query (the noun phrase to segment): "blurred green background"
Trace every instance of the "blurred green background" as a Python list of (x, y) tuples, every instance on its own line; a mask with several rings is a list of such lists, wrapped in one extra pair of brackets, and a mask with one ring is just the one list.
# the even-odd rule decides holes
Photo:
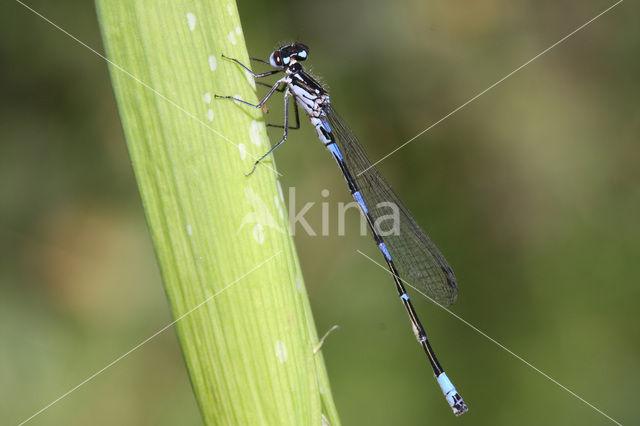
[[(640, 258), (640, 109), (638, 105), (640, 64), (639, 6), (627, 1), (384, 161), (380, 167), (455, 268), (461, 291), (453, 311), (623, 424), (640, 424), (634, 400), (640, 392), (639, 262)], [(0, 424), (17, 424), (171, 321), (127, 154), (105, 62), (15, 2), (0, 4), (0, 292)], [(604, 1), (483, 1), (240, 1), (239, 6), (247, 43), (253, 55), (266, 57), (280, 41), (300, 40), (311, 46), (310, 70), (328, 85), (334, 105), (377, 160), (612, 4)], [(336, 222), (331, 222), (331, 236), (309, 237), (298, 227), (296, 239), (319, 333), (338, 323), (323, 349), (342, 421), (348, 425), (468, 424), (473, 425), (600, 425), (613, 423), (444, 311), (414, 295), (418, 310), (444, 366), (469, 405), (470, 412), (457, 420), (451, 413), (411, 332), (389, 276), (355, 251), (359, 248), (380, 261), (370, 237), (358, 235), (358, 215), (352, 211), (346, 237), (336, 237)], [(174, 332), (167, 331), (31, 421), (32, 425), (202, 425)], [(276, 154), (283, 188), (296, 187), (296, 203), (317, 202), (306, 217), (314, 228), (320, 230), (320, 202), (328, 202), (334, 214), (340, 201), (350, 201), (344, 182), (307, 121)], [(28, 4), (97, 50), (102, 48), (93, 2), (31, 0)], [(271, 102), (268, 122), (281, 120), (281, 103)]]

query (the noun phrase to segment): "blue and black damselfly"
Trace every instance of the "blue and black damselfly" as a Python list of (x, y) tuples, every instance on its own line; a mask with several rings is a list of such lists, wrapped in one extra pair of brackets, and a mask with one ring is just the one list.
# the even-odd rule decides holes
[[(305, 71), (300, 63), (308, 58), (309, 50), (304, 44), (294, 43), (277, 48), (270, 56), (269, 61), (251, 58), (269, 64), (276, 69), (267, 72), (256, 74), (236, 59), (223, 57), (238, 64), (257, 79), (284, 72), (284, 76), (273, 84), (265, 97), (257, 105), (229, 96), (215, 96), (241, 102), (260, 109), (276, 91), (284, 92), (284, 133), (282, 139), (264, 155), (256, 161), (248, 175), (254, 172), (258, 164), (287, 139), (289, 129), (299, 128), (298, 105), (305, 110), (317, 132), (319, 138), (329, 151), (337, 163), (348, 185), (350, 193), (358, 204), (393, 277), (398, 293), (409, 316), (416, 337), (428, 357), (435, 376), (454, 414), (460, 415), (467, 411), (467, 406), (449, 379), (437, 359), (405, 288), (405, 284), (421, 287), (437, 304), (450, 305), (455, 301), (457, 294), (457, 283), (453, 272), (443, 256), (398, 197), (384, 178), (372, 164), (360, 143), (332, 106), (327, 91)], [(382, 229), (382, 219), (389, 216), (389, 207), (397, 214), (390, 229)], [(294, 96), (295, 126), (289, 126), (289, 96)]]

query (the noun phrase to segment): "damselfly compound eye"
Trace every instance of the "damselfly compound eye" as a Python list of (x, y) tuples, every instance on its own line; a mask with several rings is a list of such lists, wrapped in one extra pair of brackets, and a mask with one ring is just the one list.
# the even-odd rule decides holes
[(274, 67), (278, 68), (282, 68), (283, 66), (283, 62), (282, 57), (280, 53), (280, 51), (276, 50), (271, 55), (269, 59), (270, 64)]

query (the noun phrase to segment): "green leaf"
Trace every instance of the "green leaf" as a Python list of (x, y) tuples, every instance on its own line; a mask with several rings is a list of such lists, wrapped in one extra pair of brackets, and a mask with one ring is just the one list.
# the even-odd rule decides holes
[(288, 230), (287, 214), (272, 159), (266, 160), (250, 178), (244, 176), (257, 158), (269, 149), (262, 111), (227, 100), (213, 98), (214, 94), (236, 95), (250, 102), (257, 103), (254, 81), (237, 65), (221, 58), (223, 54), (249, 62), (235, 3), (217, 0), (198, 1), (96, 0), (113, 83), (127, 143), (187, 368), (206, 424), (238, 424), (319, 425), (326, 420), (333, 425), (339, 424), (321, 354), (313, 351), (318, 341), (293, 242)]

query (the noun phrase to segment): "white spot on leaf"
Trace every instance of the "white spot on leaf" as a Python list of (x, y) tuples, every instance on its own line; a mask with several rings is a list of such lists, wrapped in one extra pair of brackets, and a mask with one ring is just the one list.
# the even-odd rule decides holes
[(207, 118), (209, 121), (213, 121), (214, 117), (214, 113), (212, 109), (208, 109), (207, 112)]
[(278, 196), (276, 195), (274, 195), (274, 202), (279, 213), (280, 218), (283, 219), (284, 217), (284, 213), (282, 207), (281, 203), (280, 205), (280, 200)]
[(257, 243), (261, 245), (264, 243), (265, 239), (265, 233), (264, 226), (259, 223), (254, 226), (253, 231), (253, 236)]
[(287, 358), (287, 349), (283, 341), (279, 340), (277, 340), (275, 344), (275, 352), (276, 356), (281, 363), (282, 363), (286, 362)]
[(238, 25), (235, 29), (236, 34), (241, 35), (242, 33), (242, 28), (239, 26)]
[(192, 31), (195, 29), (196, 25), (196, 18), (195, 14), (191, 13), (187, 13), (186, 16), (189, 29)]
[(263, 143), (263, 123), (253, 120), (250, 125), (250, 138), (252, 142), (257, 146), (261, 146)]
[(240, 154), (241, 159), (243, 160), (245, 159), (247, 154), (246, 147), (243, 143), (240, 143), (239, 145), (238, 143), (238, 147)]
[(212, 70), (210, 71), (215, 71), (215, 70), (217, 66), (217, 60), (215, 55), (210, 55), (208, 59), (210, 69)]
[(245, 70), (245, 75), (249, 83), (251, 84), (254, 89), (256, 89), (256, 85), (254, 77), (251, 74), (251, 73)]
[(212, 97), (210, 93), (208, 92), (203, 95), (203, 101), (208, 104), (209, 103), (211, 103), (212, 99)]
[(227, 11), (229, 15), (233, 15), (233, 9), (232, 5), (228, 4), (227, 7)]
[(228, 38), (232, 45), (235, 45), (237, 43), (236, 34), (232, 31), (228, 33)]
[(192, 227), (189, 223), (187, 226), (187, 232), (189, 236), (190, 234), (190, 237), (193, 233)]
[(283, 194), (283, 192), (280, 181), (278, 180), (276, 181), (277, 185), (279, 194), (282, 201), (283, 203), (285, 200)]

